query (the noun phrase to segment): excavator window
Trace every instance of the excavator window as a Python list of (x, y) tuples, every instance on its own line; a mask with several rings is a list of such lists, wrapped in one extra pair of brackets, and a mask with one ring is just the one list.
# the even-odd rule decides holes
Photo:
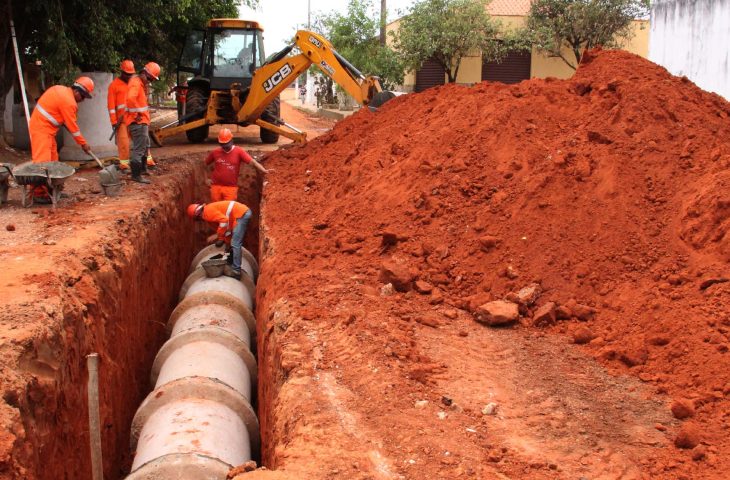
[(213, 33), (213, 43), (214, 47), (212, 64), (214, 78), (245, 79), (250, 79), (258, 65), (256, 31), (252, 30), (224, 30)]
[(182, 50), (179, 62), (179, 70), (197, 75), (201, 73), (201, 63), (205, 36), (205, 32), (201, 30), (193, 30), (188, 36)]

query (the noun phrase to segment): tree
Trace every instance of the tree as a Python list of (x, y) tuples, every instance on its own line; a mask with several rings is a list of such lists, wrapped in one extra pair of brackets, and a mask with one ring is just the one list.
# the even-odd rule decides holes
[(501, 24), (490, 16), (486, 9), (487, 2), (480, 0), (424, 0), (412, 6), (407, 16), (403, 17), (396, 35), (396, 49), (400, 54), (406, 66), (417, 71), (426, 60), (433, 59), (441, 66), (448, 78), (449, 83), (456, 82), (462, 59), (471, 52), (480, 51), (487, 61), (501, 61), (510, 48), (510, 42), (500, 37)]
[(388, 89), (403, 83), (404, 70), (395, 52), (386, 45), (381, 45), (379, 41), (380, 14), (375, 12), (371, 0), (350, 0), (346, 14), (332, 13), (321, 17), (315, 22), (315, 26), (333, 45), (338, 52), (351, 63), (364, 73), (379, 76), (384, 87)]
[[(649, 0), (535, 0), (531, 6), (527, 23), (528, 32), (535, 46), (549, 55), (560, 58), (574, 70), (579, 65), (584, 51), (596, 46), (619, 47), (633, 36), (631, 25), (633, 20), (647, 16), (649, 12)], [(570, 54), (565, 53), (569, 50)]]
[[(138, 66), (149, 60), (157, 61), (163, 68), (163, 73), (172, 74), (185, 35), (190, 29), (203, 27), (208, 19), (216, 17), (237, 17), (237, 8), (240, 3), (254, 7), (259, 0), (104, 0), (100, 1), (78, 0), (0, 0), (0, 50), (4, 55), (0, 60), (0, 112), (4, 111), (5, 96), (12, 86), (16, 75), (14, 58), (9, 32), (9, 19), (12, 10), (22, 62), (40, 61), (47, 76), (56, 81), (69, 81), (80, 71), (115, 71), (123, 58), (132, 58)], [(0, 142), (3, 137), (4, 125), (0, 114)]]

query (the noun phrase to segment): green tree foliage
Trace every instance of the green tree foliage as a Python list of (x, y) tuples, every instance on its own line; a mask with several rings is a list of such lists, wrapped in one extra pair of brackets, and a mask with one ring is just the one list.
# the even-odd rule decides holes
[[(649, 14), (649, 0), (535, 0), (532, 4), (527, 23), (527, 29), (534, 44), (538, 49), (552, 56), (561, 58), (571, 68), (576, 69), (585, 50), (600, 45), (611, 47), (619, 47), (632, 38), (631, 21)], [(566, 50), (572, 52), (567, 55)]]
[(403, 82), (404, 71), (403, 67), (394, 51), (390, 48), (379, 44), (380, 14), (374, 10), (372, 0), (350, 0), (346, 14), (332, 13), (317, 19), (315, 26), (333, 45), (337, 51), (351, 63), (366, 74), (379, 76), (385, 89), (390, 89)]
[(402, 20), (395, 36), (396, 42), (396, 49), (400, 54), (406, 66), (417, 71), (426, 60), (433, 59), (442, 67), (450, 83), (456, 82), (462, 59), (469, 54), (481, 51), (483, 57), (488, 61), (501, 61), (512, 46), (510, 40), (501, 33), (501, 24), (489, 15), (486, 8), (488, 2), (480, 0), (423, 0), (413, 5), (407, 15)]

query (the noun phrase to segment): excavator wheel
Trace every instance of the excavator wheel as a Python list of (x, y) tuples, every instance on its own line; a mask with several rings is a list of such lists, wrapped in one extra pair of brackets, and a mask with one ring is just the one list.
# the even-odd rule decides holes
[[(266, 108), (261, 115), (261, 119), (275, 125), (279, 125), (280, 111), (280, 98), (277, 96)], [(263, 144), (274, 144), (278, 142), (279, 138), (279, 134), (271, 131), (262, 127), (260, 129), (260, 137)]]
[(382, 91), (375, 94), (372, 99), (368, 105), (369, 109), (376, 109), (380, 107), (387, 102), (396, 96), (392, 91)]
[[(206, 112), (208, 98), (205, 91), (201, 88), (192, 87), (188, 90), (186, 103), (187, 101), (186, 109), (191, 112), (200, 111)], [(185, 131), (185, 133), (189, 141), (193, 143), (202, 143), (208, 138), (209, 132), (209, 125), (208, 125)], [(202, 113), (199, 118), (203, 118), (206, 113)]]

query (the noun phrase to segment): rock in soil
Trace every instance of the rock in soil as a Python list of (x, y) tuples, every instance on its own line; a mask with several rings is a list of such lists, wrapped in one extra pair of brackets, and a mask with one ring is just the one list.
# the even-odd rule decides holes
[(533, 325), (538, 326), (543, 326), (552, 325), (556, 323), (556, 304), (553, 302), (548, 302), (540, 307), (534, 312), (533, 317)]
[(573, 333), (573, 339), (575, 344), (586, 344), (590, 342), (595, 338), (595, 336), (591, 329), (585, 326), (579, 326)]
[(9, 231), (15, 231), (16, 229), (15, 225), (13, 224), (10, 224), (6, 225), (6, 230)]
[(692, 423), (684, 423), (680, 428), (674, 441), (676, 447), (684, 449), (692, 449), (699, 445), (701, 439), (701, 435), (699, 427)]
[(421, 280), (417, 280), (414, 285), (415, 289), (418, 293), (425, 294), (429, 294), (433, 291), (433, 286), (429, 283)]
[(695, 408), (694, 403), (690, 400), (685, 399), (681, 399), (673, 402), (671, 406), (671, 410), (674, 417), (681, 420), (682, 419), (693, 417), (695, 413)]
[(490, 326), (497, 326), (509, 324), (518, 320), (519, 316), (519, 309), (517, 304), (502, 300), (497, 300), (482, 305), (477, 308), (475, 314), (476, 320)]
[(384, 284), (391, 283), (396, 291), (401, 292), (407, 292), (412, 289), (412, 285), (415, 275), (404, 261), (397, 259), (390, 259), (383, 262), (381, 268), (379, 280)]

